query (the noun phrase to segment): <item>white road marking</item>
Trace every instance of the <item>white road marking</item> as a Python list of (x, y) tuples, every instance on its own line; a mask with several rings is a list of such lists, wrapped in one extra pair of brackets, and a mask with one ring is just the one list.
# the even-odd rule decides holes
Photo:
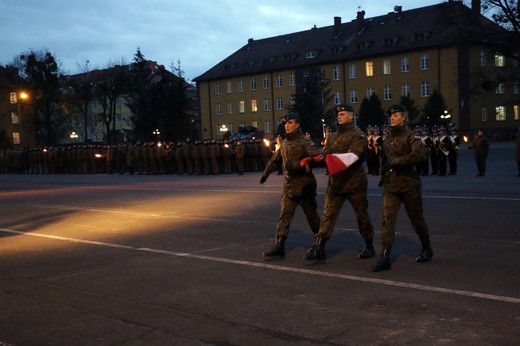
[(520, 298), (496, 295), (470, 291), (431, 286), (388, 280), (336, 273), (326, 272), (308, 269), (289, 267), (259, 262), (255, 262), (239, 260), (181, 252), (142, 247), (135, 247), (126, 245), (59, 236), (46, 234), (18, 231), (10, 229), (0, 228), (0, 232), (51, 239), (70, 242), (87, 244), (104, 247), (134, 251), (151, 253), (209, 261), (238, 265), (267, 269), (281, 271), (334, 278), (339, 279), (377, 284), (432, 292), (463, 296), (516, 304), (520, 304)]

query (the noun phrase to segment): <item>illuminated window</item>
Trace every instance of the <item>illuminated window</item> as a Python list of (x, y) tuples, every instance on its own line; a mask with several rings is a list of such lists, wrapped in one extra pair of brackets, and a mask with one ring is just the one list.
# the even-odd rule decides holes
[(13, 104), (17, 103), (17, 93), (15, 92), (11, 92), (10, 95), (10, 103)]
[(369, 61), (371, 62), (366, 62), (365, 64), (366, 76), (368, 77), (373, 76), (374, 72), (373, 67), (373, 62)]
[(387, 59), (383, 61), (383, 72), (386, 76), (387, 75), (391, 74), (391, 63), (389, 59)]
[(258, 108), (257, 107), (257, 101), (258, 100), (254, 99), (252, 100), (251, 101), (251, 108), (252, 112), (257, 112)]
[(504, 67), (505, 65), (505, 58), (504, 56), (499, 54), (495, 54), (495, 66), (498, 67)]
[(20, 133), (18, 132), (13, 132), (12, 136), (13, 142), (13, 144), (20, 144)]
[(19, 117), (17, 113), (13, 112), (11, 112), (11, 123), (14, 124), (19, 124)]
[(505, 121), (506, 119), (506, 110), (505, 106), (498, 106), (495, 108), (496, 112), (496, 121)]
[(513, 105), (514, 119), (515, 120), (520, 120), (520, 105), (516, 104), (518, 105)]
[(244, 113), (245, 111), (245, 102), (246, 101), (242, 100), (240, 101), (239, 102), (239, 113)]

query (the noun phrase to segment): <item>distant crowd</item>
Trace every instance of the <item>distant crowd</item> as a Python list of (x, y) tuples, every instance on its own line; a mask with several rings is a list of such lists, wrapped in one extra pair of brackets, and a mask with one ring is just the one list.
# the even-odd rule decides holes
[(145, 175), (168, 174), (210, 175), (225, 174), (241, 174), (245, 172), (262, 171), (276, 146), (272, 141), (255, 139), (230, 141), (226, 140), (214, 140), (192, 141), (188, 139), (183, 142), (164, 142), (160, 141), (108, 146), (109, 145), (71, 145), (55, 147), (43, 147), (6, 149), (0, 151), (0, 173), (31, 174), (136, 174)]

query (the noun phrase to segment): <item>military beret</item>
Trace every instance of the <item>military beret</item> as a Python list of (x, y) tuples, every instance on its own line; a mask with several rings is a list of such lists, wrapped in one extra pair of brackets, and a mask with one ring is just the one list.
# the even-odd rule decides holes
[(300, 122), (301, 120), (299, 113), (293, 111), (288, 113), (287, 113), (285, 117), (284, 116), (284, 121), (293, 120)]
[(352, 106), (345, 104), (339, 104), (335, 106), (335, 110), (337, 114), (338, 113), (342, 111), (353, 112), (354, 110)]
[(391, 115), (398, 112), (407, 112), (407, 110), (405, 106), (401, 104), (395, 104), (388, 109), (387, 114), (390, 115)]

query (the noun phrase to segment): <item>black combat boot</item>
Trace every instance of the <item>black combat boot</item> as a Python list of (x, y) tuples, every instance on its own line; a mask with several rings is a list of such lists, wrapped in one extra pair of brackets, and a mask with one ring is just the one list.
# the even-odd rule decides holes
[(325, 249), (326, 239), (321, 237), (316, 237), (314, 243), (311, 248), (309, 248), (305, 254), (304, 258), (307, 260), (325, 260), (326, 258), (326, 254)]
[(431, 246), (426, 246), (428, 247), (423, 247), (423, 249), (420, 255), (416, 258), (416, 262), (421, 263), (426, 262), (432, 259), (433, 256), (433, 252)]
[(375, 256), (375, 250), (373, 244), (373, 238), (369, 238), (371, 239), (365, 239), (365, 246), (362, 252), (358, 254), (358, 259), (365, 259), (370, 258)]
[(266, 257), (276, 257), (274, 256), (280, 257), (284, 257), (285, 255), (285, 246), (284, 246), (286, 238), (282, 237), (278, 237), (274, 246), (269, 250), (264, 252), (263, 255)]
[(372, 271), (377, 272), (391, 269), (391, 265), (390, 256), (391, 246), (384, 246), (382, 252), (381, 258), (372, 266)]

